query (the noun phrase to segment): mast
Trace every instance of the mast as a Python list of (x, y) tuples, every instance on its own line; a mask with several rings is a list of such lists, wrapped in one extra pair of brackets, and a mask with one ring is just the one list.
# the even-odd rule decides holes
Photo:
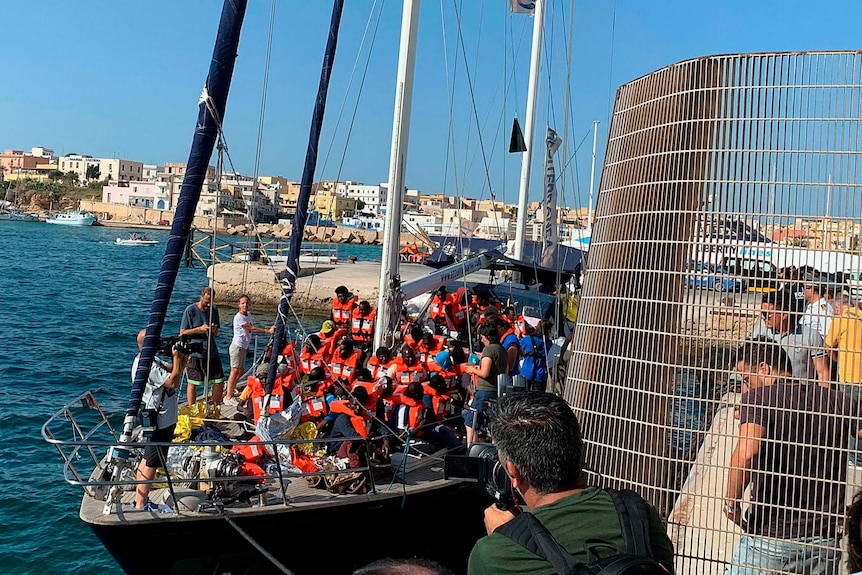
[(403, 205), (403, 198), (413, 86), (420, 0), (403, 0), (403, 6), (401, 34), (395, 100), (388, 185), (387, 210), (384, 230), (385, 234), (380, 274), (377, 319), (375, 330), (374, 348), (383, 345), (385, 335), (393, 333), (399, 315), (398, 302), (398, 293), (400, 289), (399, 260), (398, 256)]
[[(318, 147), (324, 115), (329, 84), (337, 46), (338, 34), (343, 10), (344, 0), (334, 0), (330, 26), (321, 72), (317, 96), (314, 107), (309, 135), (307, 152), (292, 227), (286, 266), (286, 275), (282, 284), (282, 290), (273, 338), (274, 357), (281, 353), (285, 340), (285, 320), (289, 315), (289, 302), (294, 292), (299, 269), (298, 262), (300, 248), (308, 215), (308, 205), (315, 173), (318, 154)], [(276, 376), (277, 362), (270, 361), (268, 375), (265, 385), (265, 393), (270, 395)]]
[(542, 41), (545, 0), (535, 0), (535, 4), (532, 47), (527, 105), (525, 121), (525, 140), (528, 150), (522, 153), (522, 161), (519, 192), (518, 213), (513, 257), (518, 260), (522, 259), (525, 245), (527, 208), (534, 137), (534, 129), (539, 78), (540, 58)]
[(596, 161), (597, 137), (597, 133), (599, 121), (593, 121), (593, 141), (592, 150), (591, 169), (589, 191), (588, 218), (588, 228), (592, 228), (593, 216), (594, 194), (595, 167)]
[[(163, 325), (168, 306), (188, 238), (208, 166), (222, 124), (239, 42), (241, 29), (248, 0), (225, 0), (208, 74), (199, 102), (199, 113), (185, 173), (151, 308), (146, 334), (133, 384), (120, 438), (121, 443), (130, 441), (144, 391)], [(128, 451), (123, 449), (114, 449), (116, 459), (128, 460)], [(119, 492), (115, 486), (106, 504), (106, 511)], [(116, 465), (114, 476), (121, 472), (121, 465)]]

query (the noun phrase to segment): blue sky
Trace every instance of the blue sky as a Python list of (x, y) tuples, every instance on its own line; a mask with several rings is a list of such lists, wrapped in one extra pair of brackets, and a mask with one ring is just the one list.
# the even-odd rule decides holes
[[(26, 149), (39, 145), (53, 147), (60, 154), (72, 152), (158, 163), (186, 160), (221, 6), (218, 0), (125, 2), (92, 0), (83, 3), (48, 0), (40, 2), (18, 2), (3, 6), (3, 78), (0, 82), (0, 147)], [(582, 144), (571, 162), (563, 199), (567, 205), (587, 205), (592, 120), (600, 120), (598, 167), (602, 157), (614, 91), (620, 84), (677, 61), (710, 54), (761, 51), (859, 48), (862, 3), (853, 1), (727, 0), (711, 2), (672, 0), (576, 0), (575, 9), (569, 146)], [(531, 17), (507, 14), (507, 0), (423, 0), (406, 184), (426, 192), (488, 197), (489, 178), (498, 199), (516, 202), (520, 159), (505, 153), (512, 116), (525, 117)], [(341, 177), (373, 184), (387, 179), (401, 8), (398, 0), (347, 0), (323, 133), (317, 179)], [(331, 7), (328, 0), (278, 0), (259, 173), (300, 179)], [(254, 167), (271, 2), (250, 0), (225, 122), (228, 145), (237, 170), (251, 175)], [(563, 134), (563, 92), (569, 0), (549, 0), (539, 111), (539, 135), (548, 121)], [(358, 51), (370, 13), (380, 19), (349, 143), (345, 143), (374, 27), (374, 19), (363, 52)], [(474, 113), (457, 38), (456, 6), (460, 7), (467, 62), (473, 75)], [(531, 198), (538, 200), (541, 156), (537, 150)], [(450, 119), (447, 102), (451, 93), (454, 152), (448, 144)], [(474, 116), (479, 118), (485, 155), (480, 150)], [(359, 52), (359, 64), (349, 93), (347, 88)], [(335, 131), (342, 105), (345, 110)]]

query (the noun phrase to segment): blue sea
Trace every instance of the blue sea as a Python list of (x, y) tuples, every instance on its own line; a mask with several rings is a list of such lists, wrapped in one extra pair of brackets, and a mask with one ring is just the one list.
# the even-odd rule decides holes
[[(0, 328), (5, 334), (0, 352), (0, 497), (0, 572), (11, 575), (48, 573), (118, 575), (123, 572), (78, 515), (82, 491), (62, 480), (62, 460), (55, 448), (42, 440), (40, 426), (58, 409), (88, 389), (100, 387), (105, 391), (97, 396), (107, 413), (123, 411), (130, 387), (130, 365), (137, 351), (135, 335), (146, 323), (167, 237), (167, 231), (146, 232), (161, 243), (154, 247), (125, 247), (114, 244), (117, 237), (128, 237), (127, 230), (102, 227), (79, 228), (35, 223), (0, 222), (0, 279), (1, 285)], [(196, 301), (200, 288), (206, 284), (205, 270), (201, 267), (180, 269), (163, 335), (176, 334), (184, 306)], [(338, 256), (356, 255), (360, 260), (380, 260), (380, 247), (342, 245)], [(217, 339), (220, 351), (226, 355), (230, 337), (228, 329)], [(272, 314), (253, 309), (253, 315), (262, 325), (272, 320)], [(234, 306), (220, 305), (222, 322), (230, 322)]]

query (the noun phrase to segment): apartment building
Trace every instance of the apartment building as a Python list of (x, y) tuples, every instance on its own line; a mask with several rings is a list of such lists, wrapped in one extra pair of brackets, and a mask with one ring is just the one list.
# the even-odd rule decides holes
[(63, 173), (73, 172), (77, 173), (79, 181), (84, 182), (88, 180), (87, 173), (89, 167), (95, 166), (98, 172), (98, 180), (121, 181), (141, 181), (143, 177), (143, 163), (129, 160), (110, 158), (95, 158), (84, 155), (67, 155), (58, 159), (58, 169)]
[(0, 169), (3, 173), (8, 174), (24, 171), (35, 170), (38, 165), (50, 163), (50, 158), (28, 154), (21, 150), (6, 149), (0, 156)]
[(388, 193), (387, 184), (367, 185), (355, 182), (347, 181), (345, 189), (345, 196), (355, 199), (357, 203), (361, 203), (360, 211), (371, 214), (378, 215), (385, 213)]
[(116, 181), (104, 186), (102, 192), (102, 202), (163, 210), (173, 210), (175, 206), (170, 191), (170, 187), (167, 182), (145, 181)]

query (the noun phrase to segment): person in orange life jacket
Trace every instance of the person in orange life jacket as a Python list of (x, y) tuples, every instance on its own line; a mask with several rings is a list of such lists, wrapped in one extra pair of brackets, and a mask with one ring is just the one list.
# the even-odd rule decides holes
[(432, 443), (444, 443), (449, 450), (460, 446), (460, 442), (453, 430), (442, 424), (434, 424), (435, 418), (433, 411), (427, 407), (424, 401), (425, 389), (422, 383), (414, 382), (409, 384), (403, 394), (395, 398), (396, 404), (390, 419), (390, 425), (392, 429), (410, 433), (413, 437), (423, 439)]
[(507, 371), (508, 375), (513, 376), (520, 374), (519, 358), (520, 360), (520, 345), (518, 337), (515, 335), (513, 327), (500, 316), (489, 318), (489, 324), (496, 326), (500, 335), (500, 343), (506, 352), (507, 362)]
[[(257, 368), (255, 374), (247, 378), (247, 385), (240, 396), (239, 400), (241, 403), (251, 399), (253, 414), (253, 423), (256, 425), (260, 417), (266, 395), (264, 387), (268, 371), (268, 363), (261, 363)], [(285, 408), (287, 403), (285, 400), (286, 391), (277, 377), (272, 389), (268, 410), (271, 415), (281, 411)]]
[(376, 380), (383, 376), (387, 375), (389, 368), (393, 362), (391, 350), (387, 347), (381, 346), (375, 352), (374, 356), (369, 359), (367, 363), (367, 368), (371, 373), (372, 380)]
[(461, 287), (453, 294), (452, 315), (454, 330), (461, 334), (467, 332), (468, 322), (468, 315), (470, 311), (471, 296), (467, 288)]
[(445, 339), (434, 334), (429, 328), (423, 331), (420, 341), (415, 348), (418, 357), (421, 362), (425, 363), (427, 368), (431, 369), (429, 364), (433, 362), (435, 355), (444, 349), (445, 343)]
[(503, 311), (500, 317), (506, 321), (512, 328), (516, 337), (520, 340), (526, 333), (526, 324), (524, 316), (517, 314), (516, 308), (513, 306), (507, 306)]
[(335, 324), (332, 320), (327, 320), (322, 323), (320, 332), (317, 334), (320, 340), (320, 345), (319, 350), (323, 356), (328, 361), (337, 351), (337, 346), (341, 339), (347, 335), (348, 331), (343, 328), (337, 328)]
[(361, 301), (357, 308), (353, 310), (351, 317), (350, 334), (357, 346), (365, 350), (372, 344), (374, 332), (374, 327), (376, 315), (376, 310), (372, 309), (369, 301)]
[[(301, 385), (301, 395), (303, 403), (300, 419), (301, 422), (314, 422), (319, 431), (329, 422), (324, 419), (330, 414), (329, 405), (338, 398), (330, 390), (330, 386), (326, 379), (326, 374), (322, 367), (314, 367)], [(328, 421), (333, 421), (333, 417)]]
[(329, 365), (331, 376), (334, 381), (348, 386), (348, 388), (352, 385), (356, 378), (356, 370), (361, 366), (361, 351), (355, 350), (353, 339), (345, 338), (340, 341), (337, 352), (330, 361)]
[(454, 321), (453, 308), (456, 304), (454, 297), (448, 294), (445, 286), (440, 286), (436, 291), (432, 297), (429, 309), (429, 316), (434, 323), (438, 333), (445, 333), (456, 329)]
[(431, 376), (428, 382), (423, 383), (424, 396), (423, 400), (425, 404), (434, 414), (436, 420), (441, 422), (449, 418), (449, 405), (451, 402), (451, 397), (448, 392), (448, 386), (444, 378), (439, 373)]
[(295, 349), (296, 347), (295, 342), (288, 342), (283, 349), (282, 353), (277, 357), (278, 366), (276, 379), (273, 385), (280, 385), (287, 391), (291, 393), (299, 379), (298, 361)]
[(404, 345), (408, 346), (415, 351), (422, 339), (422, 336), (424, 332), (420, 324), (411, 324), (411, 326), (407, 333), (404, 337)]
[(337, 327), (343, 329), (349, 329), (351, 315), (358, 302), (358, 297), (352, 295), (346, 286), (337, 286), (335, 291), (336, 297), (332, 300), (331, 319)]
[(387, 375), (393, 379), (396, 383), (405, 384), (424, 381), (427, 379), (427, 371), (424, 365), (418, 359), (413, 349), (407, 346), (402, 347), (400, 357), (394, 361), (390, 367)]
[[(352, 393), (353, 397), (345, 400), (337, 400), (330, 403), (331, 412), (335, 416), (329, 438), (334, 439), (344, 438), (345, 439), (366, 438), (370, 437), (370, 427), (371, 419), (366, 411), (365, 403), (369, 401), (368, 393), (364, 387), (357, 387)], [(328, 445), (327, 449), (329, 453), (337, 453), (340, 449), (343, 442), (333, 442)]]
[(327, 360), (321, 350), (322, 346), (319, 336), (315, 334), (311, 334), (307, 336), (304, 347), (299, 360), (299, 370), (301, 374), (310, 375), (312, 370), (316, 368), (323, 368), (327, 365)]

